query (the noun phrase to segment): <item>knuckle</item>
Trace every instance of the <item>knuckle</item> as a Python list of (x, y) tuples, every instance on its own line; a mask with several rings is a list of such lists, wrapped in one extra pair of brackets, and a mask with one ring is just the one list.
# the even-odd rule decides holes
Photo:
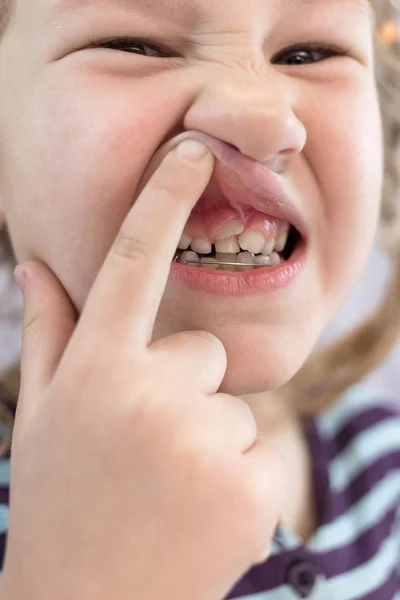
[(132, 261), (142, 261), (151, 262), (152, 260), (150, 248), (147, 242), (138, 238), (125, 235), (119, 235), (114, 243), (113, 250), (114, 254), (120, 257), (126, 258)]
[(208, 350), (214, 354), (220, 355), (222, 358), (226, 358), (226, 351), (224, 346), (220, 339), (213, 334), (207, 331), (203, 330), (198, 330), (191, 333), (196, 336), (203, 342), (208, 346)]
[(36, 325), (40, 320), (38, 315), (35, 315), (34, 317), (28, 318), (24, 324), (21, 335), (23, 343), (25, 340), (28, 336), (30, 337), (35, 333), (36, 329)]

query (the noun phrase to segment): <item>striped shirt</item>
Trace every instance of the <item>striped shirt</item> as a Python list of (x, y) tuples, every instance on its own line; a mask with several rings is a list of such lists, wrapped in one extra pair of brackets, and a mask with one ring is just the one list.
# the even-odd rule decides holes
[[(303, 598), (314, 600), (400, 600), (400, 404), (361, 385), (353, 388), (334, 405), (316, 417), (304, 418), (304, 426), (311, 452), (319, 527), (305, 545), (292, 532), (281, 526), (277, 530), (272, 546), (272, 553), (266, 562), (253, 568), (237, 581), (226, 599), (255, 600), (296, 600)], [(9, 459), (0, 460), (0, 569), (3, 564), (7, 532), (9, 497)]]

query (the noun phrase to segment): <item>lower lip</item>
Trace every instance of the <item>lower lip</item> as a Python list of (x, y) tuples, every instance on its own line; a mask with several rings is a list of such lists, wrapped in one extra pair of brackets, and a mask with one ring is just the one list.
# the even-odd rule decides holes
[(205, 294), (229, 297), (243, 297), (269, 294), (286, 288), (295, 282), (306, 261), (306, 244), (302, 242), (297, 246), (290, 259), (275, 267), (259, 268), (246, 272), (234, 272), (213, 270), (204, 268), (190, 267), (175, 262), (171, 263), (170, 281), (177, 282), (194, 291)]

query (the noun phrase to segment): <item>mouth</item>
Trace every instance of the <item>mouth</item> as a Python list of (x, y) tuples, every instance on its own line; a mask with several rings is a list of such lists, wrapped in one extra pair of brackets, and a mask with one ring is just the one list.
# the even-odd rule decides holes
[(201, 290), (221, 293), (229, 289), (228, 294), (244, 293), (252, 291), (268, 291), (287, 284), (294, 279), (305, 259), (308, 235), (305, 219), (285, 192), (280, 176), (259, 163), (244, 157), (237, 150), (197, 131), (195, 137), (207, 142), (217, 159), (212, 179), (190, 215), (174, 257), (173, 271), (174, 277)]

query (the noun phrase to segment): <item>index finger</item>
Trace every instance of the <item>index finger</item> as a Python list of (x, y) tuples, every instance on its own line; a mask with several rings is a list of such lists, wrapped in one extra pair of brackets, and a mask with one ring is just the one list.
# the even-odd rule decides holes
[(214, 167), (214, 157), (206, 145), (196, 140), (186, 139), (170, 152), (166, 156), (136, 201), (125, 220), (89, 294), (80, 322), (91, 331), (123, 340), (128, 338), (132, 342), (147, 345), (151, 339), (154, 323), (167, 282), (174, 254), (191, 211), (209, 183)]

